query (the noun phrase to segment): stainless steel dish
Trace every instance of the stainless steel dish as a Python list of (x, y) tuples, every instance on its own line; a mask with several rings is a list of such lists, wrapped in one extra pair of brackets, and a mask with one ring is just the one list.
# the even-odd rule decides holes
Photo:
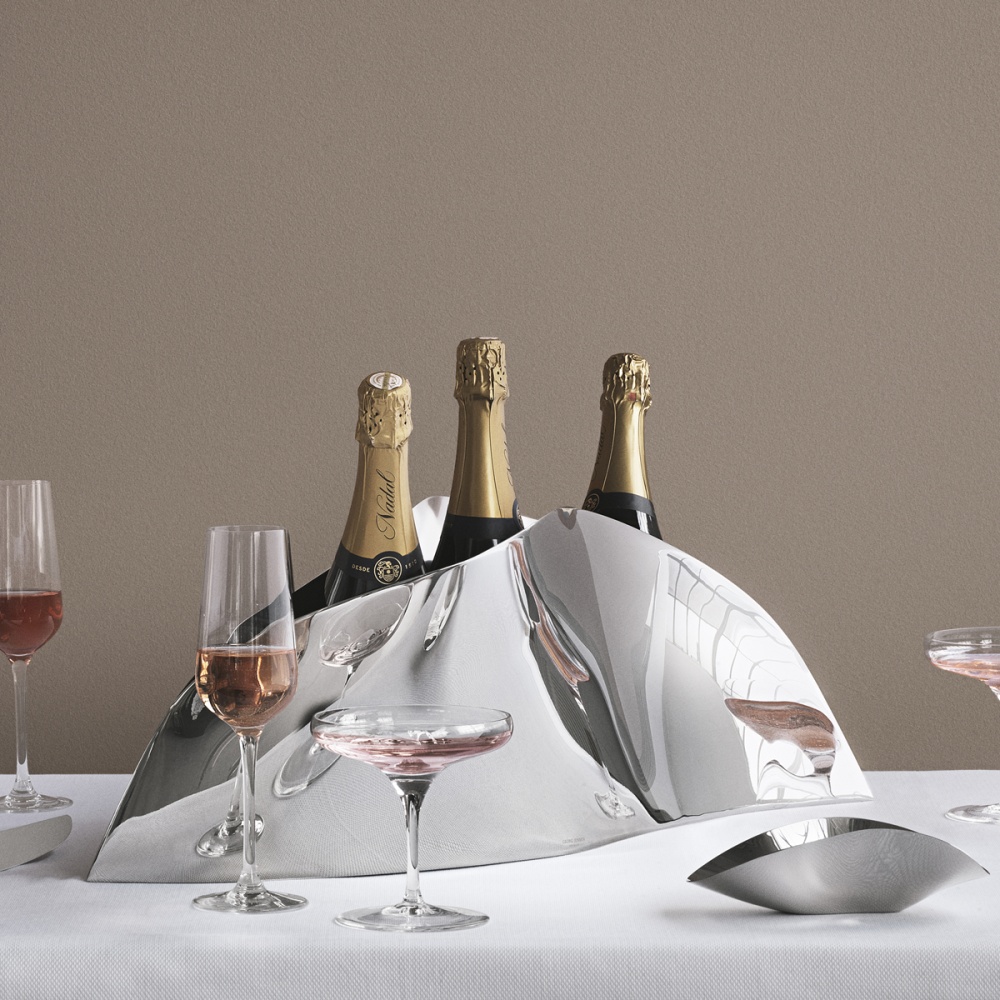
[(937, 890), (989, 874), (966, 854), (942, 840), (894, 825), (855, 817), (815, 818), (768, 831), (729, 848), (692, 874), (687, 881), (740, 900), (787, 913), (816, 914), (902, 911)]

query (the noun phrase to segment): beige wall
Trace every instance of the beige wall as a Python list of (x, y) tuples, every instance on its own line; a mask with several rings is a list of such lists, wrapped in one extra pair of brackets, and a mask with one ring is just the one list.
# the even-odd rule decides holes
[[(599, 372), (607, 354), (627, 347), (651, 359), (655, 400), (647, 424), (650, 476), (666, 537), (728, 575), (768, 608), (803, 653), (866, 768), (1000, 767), (1000, 712), (984, 687), (935, 673), (921, 657), (921, 634), (935, 627), (998, 621), (998, 306), (1000, 302), (1000, 10), (994, 2), (711, 3), (689, 2), (350, 3), (327, 0), (200, 0), (57, 2), (5, 4), (0, 25), (2, 476), (53, 479), (68, 613), (63, 630), (32, 666), (32, 766), (38, 771), (130, 771), (170, 700), (191, 675), (205, 527), (232, 521), (274, 520), (289, 526), (300, 581), (327, 565), (339, 539), (353, 480), (355, 387), (367, 372), (389, 366), (414, 384), (413, 495), (447, 492), (454, 454), (453, 346), (464, 335), (500, 335), (509, 345), (509, 445), (523, 511), (535, 515), (583, 500), (597, 443)], [(13, 764), (11, 682), (0, 679), (0, 769)]]

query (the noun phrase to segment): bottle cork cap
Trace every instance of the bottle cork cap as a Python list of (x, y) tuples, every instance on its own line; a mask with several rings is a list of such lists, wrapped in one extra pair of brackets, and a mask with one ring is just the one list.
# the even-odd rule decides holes
[(618, 353), (609, 357), (604, 366), (602, 404), (619, 405), (626, 403), (638, 403), (644, 411), (651, 404), (651, 394), (648, 362), (641, 356), (631, 353)]
[(490, 338), (471, 338), (460, 341), (457, 350), (455, 398), (460, 399), (481, 398), (491, 400), (503, 400), (509, 397), (505, 359), (505, 345), (501, 340)]
[(392, 372), (377, 372), (368, 376), (359, 386), (358, 393), (359, 406), (356, 439), (363, 445), (386, 448), (396, 448), (407, 440), (412, 430), (410, 385), (406, 379)]

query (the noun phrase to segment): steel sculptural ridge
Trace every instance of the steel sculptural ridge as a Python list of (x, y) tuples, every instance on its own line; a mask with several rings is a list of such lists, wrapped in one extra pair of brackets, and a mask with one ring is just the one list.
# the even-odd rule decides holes
[[(559, 510), (495, 548), (467, 562), (336, 605), (298, 622), (300, 681), (293, 703), (265, 730), (258, 767), (257, 796), (266, 823), (259, 860), (264, 878), (361, 875), (402, 871), (397, 796), (376, 769), (358, 767), (314, 746), (308, 731), (312, 714), (327, 707), (409, 703), (496, 705), (513, 714), (516, 733), (505, 750), (439, 775), (435, 809), (451, 819), (422, 830), (421, 863), (428, 870), (562, 855), (724, 811), (871, 797), (866, 781), (815, 680), (783, 631), (753, 599), (708, 566), (664, 542), (587, 511)], [(233, 732), (205, 709), (192, 684), (177, 698), (141, 759), (89, 875), (95, 881), (221, 882), (238, 875), (240, 857), (202, 858), (193, 849), (201, 833), (226, 816), (239, 757)], [(433, 552), (448, 501), (432, 497), (414, 509), (421, 546)]]

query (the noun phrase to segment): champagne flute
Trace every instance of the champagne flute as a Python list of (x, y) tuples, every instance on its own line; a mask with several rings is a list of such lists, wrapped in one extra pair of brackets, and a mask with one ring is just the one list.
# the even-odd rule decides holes
[(327, 750), (375, 766), (387, 776), (403, 803), (407, 836), (406, 890), (402, 902), (384, 907), (355, 909), (339, 916), (335, 921), (347, 927), (385, 931), (426, 932), (460, 929), (480, 925), (489, 920), (485, 914), (459, 908), (443, 908), (425, 902), (419, 886), (418, 835), (419, 809), (434, 776), (449, 765), (502, 747), (513, 733), (510, 714), (496, 709), (449, 706), (398, 706), (326, 710), (315, 715), (310, 728), (315, 740)]
[[(924, 642), (925, 654), (933, 665), (944, 670), (977, 679), (985, 683), (996, 696), (1000, 699), (1000, 627), (977, 627), (940, 630), (926, 635)], [(984, 805), (966, 805), (953, 808), (945, 814), (948, 818), (961, 821), (994, 824), (1000, 823), (1000, 803)]]
[[(297, 680), (297, 656), (289, 580), (287, 535), (282, 528), (264, 526), (222, 526), (209, 529), (200, 623), (196, 685), (200, 695), (212, 712), (232, 727), (240, 738), (243, 816), (255, 816), (255, 768), (259, 739), (264, 725), (288, 704), (294, 694)], [(235, 886), (228, 891), (195, 898), (194, 905), (207, 910), (246, 913), (274, 912), (305, 905), (305, 898), (269, 891), (259, 879), (256, 866), (256, 823), (243, 823), (243, 870)]]
[(34, 789), (28, 768), (26, 698), (27, 669), (33, 654), (55, 634), (62, 621), (62, 598), (56, 547), (50, 483), (46, 481), (0, 481), (0, 641), (0, 649), (11, 663), (15, 693), (16, 778), (12, 789), (0, 803), (0, 813), (24, 813), (63, 808), (72, 804), (69, 798), (42, 795)]

